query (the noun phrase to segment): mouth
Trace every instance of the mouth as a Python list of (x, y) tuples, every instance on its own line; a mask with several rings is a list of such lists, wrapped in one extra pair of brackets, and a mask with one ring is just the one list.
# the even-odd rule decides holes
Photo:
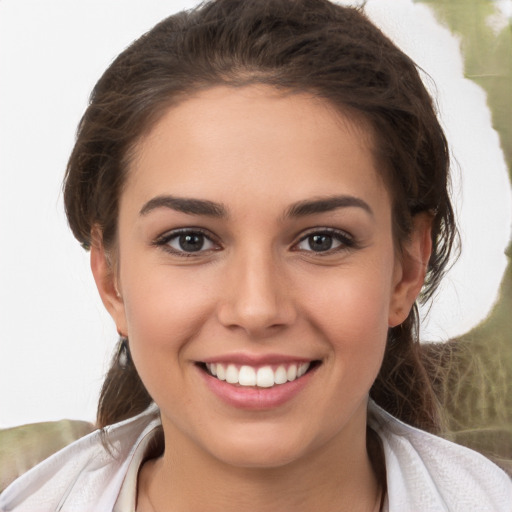
[(200, 369), (217, 380), (222, 381), (237, 387), (244, 387), (261, 388), (265, 389), (278, 387), (288, 383), (296, 381), (312, 371), (320, 365), (322, 361), (316, 360), (311, 361), (282, 363), (274, 365), (268, 364), (267, 365), (255, 366), (245, 364), (241, 365), (233, 363), (223, 362), (203, 362), (197, 363)]

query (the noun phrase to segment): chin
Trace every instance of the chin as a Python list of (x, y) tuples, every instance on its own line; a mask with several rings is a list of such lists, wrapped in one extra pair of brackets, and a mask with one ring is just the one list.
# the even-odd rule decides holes
[(286, 466), (300, 459), (301, 455), (295, 450), (283, 450), (282, 447), (268, 447), (258, 449), (250, 449), (243, 447), (238, 448), (234, 447), (221, 455), (216, 457), (219, 461), (227, 465), (238, 468), (255, 469), (275, 469)]
[(229, 438), (219, 439), (214, 445), (210, 442), (207, 449), (217, 460), (233, 467), (253, 469), (266, 469), (282, 467), (299, 460), (305, 456), (311, 443), (307, 439), (291, 436), (292, 429), (288, 429), (284, 436), (280, 429), (275, 430), (260, 428), (255, 432), (249, 432), (241, 427), (235, 434), (226, 436)]

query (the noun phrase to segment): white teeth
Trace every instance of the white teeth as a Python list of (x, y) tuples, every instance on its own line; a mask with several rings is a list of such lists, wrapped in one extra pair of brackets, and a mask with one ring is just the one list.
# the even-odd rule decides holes
[(256, 384), (258, 387), (262, 387), (266, 388), (274, 386), (274, 372), (270, 366), (266, 366), (258, 369), (256, 376)]
[(220, 380), (226, 380), (226, 374), (224, 366), (220, 364), (217, 364), (216, 366), (217, 378)]
[(285, 367), (283, 366), (279, 366), (276, 371), (274, 377), (275, 384), (282, 384), (286, 383), (288, 379), (287, 376), (287, 372)]
[(274, 370), (269, 365), (258, 368), (244, 365), (239, 368), (233, 364), (226, 365), (219, 363), (207, 363), (206, 366), (211, 375), (215, 376), (220, 380), (226, 381), (231, 384), (238, 384), (241, 386), (255, 386), (263, 388), (267, 388), (293, 381), (303, 376), (310, 367), (310, 363), (284, 365), (280, 365)]
[(295, 365), (290, 365), (290, 366), (287, 371), (287, 380), (290, 381), (294, 381), (297, 377), (297, 366)]
[(301, 377), (302, 376), (306, 373), (310, 365), (309, 363), (304, 363), (300, 365), (299, 366), (297, 372), (297, 377)]
[(225, 375), (226, 375), (226, 382), (233, 384), (234, 384), (238, 383), (239, 379), (239, 373), (237, 369), (234, 365), (230, 364), (227, 368)]
[(242, 386), (256, 386), (256, 373), (255, 369), (249, 366), (241, 366), (239, 374), (238, 383)]

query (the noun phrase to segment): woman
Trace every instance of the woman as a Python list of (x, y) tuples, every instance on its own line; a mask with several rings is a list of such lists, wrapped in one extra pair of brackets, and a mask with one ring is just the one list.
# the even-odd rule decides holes
[(125, 50), (98, 81), (81, 124), (66, 176), (65, 201), (69, 223), (77, 239), (91, 252), (91, 266), (99, 292), (120, 333), (119, 347), (103, 387), (98, 410), (99, 431), (71, 445), (14, 483), (1, 497), (1, 510), (151, 511), (226, 510), (410, 511), (415, 510), (511, 510), (512, 486), (507, 476), (483, 456), (430, 435), (440, 430), (440, 415), (418, 341), (415, 298), (429, 299), (443, 274), (456, 232), (447, 187), (449, 162), (445, 138), (414, 64), (356, 9), (340, 7), (323, 0), (218, 0), (168, 18)]

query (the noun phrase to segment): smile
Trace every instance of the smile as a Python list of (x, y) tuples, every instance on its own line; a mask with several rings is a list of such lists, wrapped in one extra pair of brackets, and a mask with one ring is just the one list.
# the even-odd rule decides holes
[(270, 410), (281, 406), (290, 401), (306, 387), (322, 364), (322, 360), (293, 359), (285, 356), (269, 355), (262, 357), (233, 354), (225, 358), (220, 357), (210, 361), (196, 362), (196, 366), (199, 370), (208, 389), (225, 403), (235, 408), (255, 411)]
[(205, 363), (206, 370), (210, 375), (230, 384), (246, 387), (250, 387), (269, 388), (297, 380), (304, 375), (310, 368), (313, 362), (307, 362), (303, 363), (295, 363), (281, 364), (275, 367), (268, 365), (257, 367), (246, 365), (240, 365), (225, 363)]

